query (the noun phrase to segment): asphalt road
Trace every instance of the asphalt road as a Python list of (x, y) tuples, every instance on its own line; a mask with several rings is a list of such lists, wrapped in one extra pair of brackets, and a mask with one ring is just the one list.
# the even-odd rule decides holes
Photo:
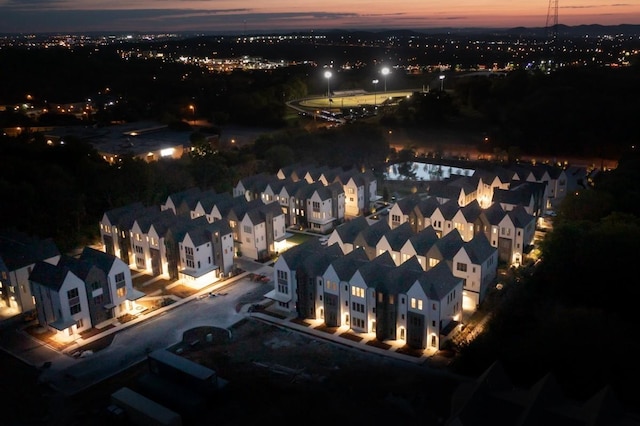
[[(272, 289), (272, 285), (251, 281), (247, 276), (230, 283), (224, 287), (225, 296), (199, 298), (195, 295), (179, 305), (153, 316), (146, 320), (118, 331), (110, 345), (105, 349), (81, 358), (75, 358), (57, 351), (19, 330), (6, 329), (0, 335), (0, 345), (2, 349), (32, 366), (41, 368), (40, 381), (65, 394), (72, 395), (92, 385), (116, 374), (144, 360), (150, 351), (171, 346), (181, 341), (184, 332), (194, 327), (209, 326), (228, 328), (245, 317), (246, 310), (237, 311), (239, 305), (249, 305), (263, 299), (263, 295)], [(244, 265), (243, 270), (269, 274), (272, 268), (261, 264)], [(203, 289), (199, 294), (208, 292), (208, 289)], [(49, 364), (47, 368), (43, 368), (45, 363)]]

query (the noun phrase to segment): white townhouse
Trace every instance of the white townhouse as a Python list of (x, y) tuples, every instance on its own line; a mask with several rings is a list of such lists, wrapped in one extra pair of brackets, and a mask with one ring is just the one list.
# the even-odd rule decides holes
[(194, 209), (190, 212), (190, 216), (193, 220), (198, 217), (204, 216), (209, 223), (211, 223), (221, 218), (219, 211), (216, 215), (216, 210), (214, 210), (216, 206), (222, 203), (229, 203), (233, 197), (230, 194), (225, 192), (226, 193), (214, 194), (210, 194), (203, 198), (200, 198), (196, 203)]
[(440, 238), (455, 229), (456, 229), (453, 225), (453, 219), (455, 215), (459, 210), (459, 206), (455, 200), (448, 200), (436, 207), (433, 212), (430, 219), (431, 225), (438, 235)]
[(489, 172), (491, 171), (478, 170), (475, 174), (479, 179), (477, 195), (476, 199), (482, 208), (487, 208), (493, 203), (493, 193), (495, 189), (501, 189), (505, 190), (509, 188), (509, 184), (510, 180), (503, 171)]
[(43, 261), (56, 265), (62, 255), (52, 239), (39, 239), (17, 231), (7, 230), (1, 230), (0, 235), (0, 282), (0, 310), (10, 315), (15, 315), (31, 311), (35, 308), (34, 298), (29, 282), (29, 276), (36, 262)]
[(200, 188), (194, 187), (185, 190), (168, 195), (167, 199), (160, 205), (160, 209), (164, 211), (169, 209), (173, 211), (177, 215), (180, 207), (184, 199), (191, 198), (195, 196), (199, 196), (201, 192)]
[(426, 197), (428, 198), (421, 199), (409, 214), (409, 222), (416, 233), (421, 231), (426, 228), (431, 226), (431, 217), (436, 209), (440, 204), (436, 197)]
[(412, 347), (425, 349), (430, 352), (434, 352), (440, 349), (442, 345), (448, 338), (456, 325), (460, 324), (462, 317), (462, 302), (463, 280), (454, 276), (444, 261), (436, 266), (418, 277), (416, 281), (406, 293), (407, 301), (407, 344)]
[(443, 261), (451, 261), (453, 257), (464, 244), (459, 232), (455, 228), (454, 230), (438, 239), (427, 252), (426, 256), (427, 270), (429, 270)]
[(452, 272), (454, 276), (463, 279), (462, 305), (463, 311), (470, 313), (475, 312), (482, 301), (483, 301), (487, 291), (494, 282), (497, 274), (498, 256), (498, 252), (496, 248), (491, 246), (484, 233), (479, 233), (472, 240), (465, 242), (452, 259)]
[(405, 262), (415, 256), (422, 269), (426, 271), (428, 269), (427, 262), (427, 254), (429, 250), (439, 239), (439, 238), (434, 229), (430, 226), (410, 237), (400, 249), (401, 262)]
[(373, 202), (377, 200), (377, 180), (371, 176), (370, 172), (361, 172), (354, 169), (342, 175), (338, 179), (344, 187), (345, 199), (345, 214), (348, 218), (366, 214), (370, 211)]
[(350, 328), (356, 332), (365, 333), (376, 332), (376, 287), (384, 285), (384, 279), (388, 272), (389, 268), (396, 266), (388, 253), (385, 253), (360, 266), (353, 275), (349, 282), (349, 304)]
[(369, 221), (364, 216), (360, 216), (345, 222), (335, 228), (330, 235), (327, 241), (328, 246), (335, 244), (338, 244), (344, 253), (349, 253), (355, 249), (355, 241), (359, 234), (365, 229), (369, 227)]
[(285, 220), (286, 226), (291, 226), (296, 224), (296, 220), (299, 212), (299, 208), (296, 202), (296, 195), (302, 187), (307, 187), (308, 183), (305, 181), (293, 181), (290, 179), (282, 180), (283, 184), (277, 196), (277, 200), (281, 208), (285, 215)]
[(40, 261), (35, 264), (30, 275), (30, 280), (37, 301), (41, 302), (36, 305), (37, 317), (39, 324), (54, 332), (56, 338), (62, 341), (74, 341), (79, 333), (92, 328), (86, 291), (84, 282), (67, 267), (55, 265), (46, 262)]
[[(533, 234), (535, 230), (535, 218), (525, 212), (523, 208), (518, 208), (515, 215), (510, 211), (506, 213), (498, 225), (498, 244), (499, 258), (505, 261), (509, 264), (522, 264), (525, 252), (525, 247), (532, 242)], [(525, 216), (531, 219), (533, 223), (531, 231), (531, 240), (525, 244), (525, 231), (522, 226), (527, 227)]]
[(107, 211), (103, 215), (99, 225), (102, 243), (104, 248), (103, 251), (116, 256), (129, 265), (132, 261), (132, 254), (131, 227), (135, 219), (141, 215), (147, 209), (141, 202), (136, 202)]
[(178, 274), (179, 279), (186, 285), (193, 288), (201, 288), (219, 280), (222, 276), (230, 274), (233, 266), (234, 243), (230, 226), (222, 222), (205, 223), (194, 223), (185, 230), (178, 242), (180, 264)]
[(306, 201), (307, 205), (307, 217), (309, 228), (314, 231), (318, 232), (325, 233), (331, 230), (335, 227), (336, 223), (340, 223), (345, 218), (345, 194), (342, 187), (338, 183), (334, 183), (327, 186), (321, 185), (316, 186), (310, 196)]
[(166, 238), (167, 233), (171, 228), (175, 226), (177, 222), (187, 220), (187, 216), (177, 216), (173, 214), (172, 210), (165, 210), (157, 219), (153, 221), (149, 227), (147, 234), (150, 265), (150, 270), (147, 271), (153, 276), (165, 276), (171, 279), (168, 260)]
[[(80, 255), (79, 259), (87, 264), (94, 265), (105, 274), (107, 281), (108, 298), (105, 293), (103, 300), (109, 300), (109, 303), (104, 303), (103, 308), (109, 313), (109, 317), (117, 317), (136, 310), (137, 306), (136, 301), (143, 297), (144, 293), (134, 288), (130, 268), (125, 262), (118, 258), (102, 251), (94, 249), (90, 247), (85, 247)], [(99, 290), (88, 292), (87, 297), (92, 298), (99, 296)]]
[(452, 219), (453, 227), (459, 231), (461, 236), (464, 241), (470, 241), (479, 230), (479, 217), (482, 211), (479, 203), (475, 200), (463, 207), (458, 209)]
[(274, 290), (267, 293), (265, 297), (275, 300), (278, 304), (278, 308), (285, 311), (292, 312), (296, 312), (298, 308), (298, 290), (297, 271), (301, 269), (305, 258), (321, 250), (321, 244), (316, 238), (305, 241), (305, 243), (295, 246), (287, 250), (280, 255), (274, 264), (273, 269)]
[(404, 246), (410, 238), (416, 235), (408, 222), (404, 222), (403, 224), (393, 229), (391, 229), (384, 234), (376, 244), (376, 255), (379, 256), (384, 253), (388, 252), (396, 266), (400, 265), (403, 261), (401, 251)]
[(165, 223), (173, 221), (177, 215), (170, 209), (162, 211), (152, 207), (139, 212), (139, 214), (133, 222), (130, 228), (132, 249), (134, 261), (131, 266), (139, 271), (151, 273), (154, 277), (162, 274), (162, 260), (160, 256), (159, 235), (149, 235), (151, 228), (154, 223)]
[(410, 222), (410, 218), (416, 206), (420, 203), (421, 199), (419, 195), (413, 194), (397, 201), (388, 209), (388, 224), (391, 229), (395, 228), (406, 222)]
[(257, 205), (249, 209), (239, 218), (238, 227), (239, 232), (237, 244), (243, 256), (249, 257), (256, 260), (263, 260), (276, 253), (282, 250), (286, 235), (286, 229), (285, 216), (280, 207), (277, 203), (273, 203)]
[(329, 264), (321, 277), (323, 288), (321, 306), (324, 310), (324, 321), (327, 326), (331, 327), (350, 326), (350, 286), (349, 281), (359, 267), (369, 261), (364, 249), (359, 248), (335, 259)]
[(239, 223), (240, 235), (240, 244), (242, 256), (248, 257), (252, 259), (263, 259), (267, 257), (267, 249), (268, 245), (266, 223), (256, 208), (245, 213)]

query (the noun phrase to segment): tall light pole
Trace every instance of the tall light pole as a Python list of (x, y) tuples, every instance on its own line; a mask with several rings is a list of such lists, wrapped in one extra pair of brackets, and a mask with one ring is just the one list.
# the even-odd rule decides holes
[(192, 103), (190, 106), (189, 104), (189, 109), (190, 109), (192, 113), (192, 118), (194, 126), (195, 124), (195, 107)]
[(381, 72), (384, 78), (384, 91), (386, 94), (387, 88), (387, 76), (390, 72), (389, 68), (387, 67), (383, 67), (385, 68), (382, 68)]
[(327, 95), (329, 103), (329, 107), (331, 102), (330, 97), (331, 99), (330, 84), (330, 80), (332, 76), (332, 75), (331, 71), (327, 71), (329, 70), (325, 71), (324, 76), (327, 80), (327, 86), (328, 90), (327, 91)]
[(374, 86), (374, 106), (378, 105), (377, 104), (377, 85), (379, 81), (378, 79), (374, 79), (372, 82)]
[(439, 77), (440, 81), (440, 91), (443, 91), (443, 85), (445, 77), (446, 76), (441, 74)]

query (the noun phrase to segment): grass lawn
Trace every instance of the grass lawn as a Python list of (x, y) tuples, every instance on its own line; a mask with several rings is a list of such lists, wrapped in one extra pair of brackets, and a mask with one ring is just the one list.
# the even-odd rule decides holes
[(411, 95), (412, 91), (396, 91), (383, 93), (385, 92), (372, 93), (349, 96), (334, 96), (330, 105), (329, 98), (325, 97), (313, 99), (308, 99), (300, 102), (300, 106), (308, 108), (314, 108), (326, 110), (332, 108), (350, 108), (365, 105), (372, 105), (375, 103), (379, 105), (388, 97), (403, 97)]

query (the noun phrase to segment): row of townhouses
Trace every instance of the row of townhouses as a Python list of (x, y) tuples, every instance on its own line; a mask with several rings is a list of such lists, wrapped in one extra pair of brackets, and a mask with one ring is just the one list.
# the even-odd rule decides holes
[(59, 340), (74, 340), (77, 334), (97, 326), (104, 322), (136, 311), (136, 301), (146, 294), (133, 288), (131, 272), (128, 266), (121, 260), (100, 250), (86, 246), (78, 258), (63, 255), (56, 264), (40, 261), (36, 262), (30, 274), (29, 279), (35, 305), (38, 323), (55, 332)]
[[(346, 182), (347, 192), (352, 194), (353, 207), (348, 207), (354, 215), (368, 210), (375, 197), (376, 184), (370, 173), (353, 170), (345, 172), (340, 169), (313, 169), (319, 180), (311, 181), (309, 169), (303, 175), (300, 169), (282, 169), (275, 176), (257, 175), (241, 180), (231, 194), (193, 188), (169, 195), (159, 207), (145, 207), (139, 202), (105, 212), (100, 224), (101, 238), (106, 252), (115, 255), (140, 272), (182, 280), (189, 286), (200, 287), (232, 273), (235, 255), (263, 261), (286, 249), (286, 230), (290, 225), (327, 232), (343, 221), (345, 216), (345, 186), (335, 180), (337, 175)], [(299, 180), (297, 172), (304, 178)]]
[(73, 340), (76, 334), (116, 317), (135, 311), (136, 307), (135, 300), (145, 295), (133, 288), (130, 269), (123, 261), (102, 251), (86, 246), (78, 258), (61, 254), (54, 242), (50, 239), (41, 240), (13, 230), (2, 230), (0, 234), (0, 309), (8, 310), (15, 315), (25, 312), (34, 311), (39, 324), (54, 332), (60, 340)]
[[(376, 181), (369, 172), (297, 165), (281, 169), (275, 176), (259, 175), (240, 180), (232, 194), (219, 194), (194, 188), (173, 194), (160, 207), (146, 207), (137, 202), (104, 213), (100, 225), (104, 253), (123, 261), (128, 268), (154, 275), (183, 280), (188, 285), (200, 287), (232, 273), (235, 256), (240, 255), (262, 260), (286, 250), (286, 227), (293, 226), (313, 229), (326, 233), (332, 230), (331, 243), (337, 242), (341, 222), (347, 220), (352, 227), (360, 221), (352, 220), (369, 211), (378, 198)], [(523, 261), (535, 225), (534, 219), (568, 191), (563, 170), (541, 166), (520, 166), (491, 172), (478, 170), (438, 182), (429, 182), (423, 195), (404, 198), (391, 206), (387, 223), (389, 229), (400, 228), (407, 221), (416, 235), (429, 226), (440, 239), (455, 229), (465, 243), (482, 231), (503, 262), (516, 263)], [(42, 308), (36, 310), (43, 323), (59, 328), (72, 322), (64, 309), (43, 307), (48, 303), (52, 306), (67, 306), (70, 299), (59, 292), (42, 291), (55, 285), (30, 282), (30, 275), (39, 261), (72, 271), (68, 261), (60, 262), (61, 256), (52, 241), (31, 239), (5, 232), (0, 241), (0, 308), (12, 309), (17, 313), (32, 311), (38, 304), (38, 299), (57, 294), (59, 301), (53, 305), (41, 300)], [(86, 305), (75, 303), (87, 316), (78, 327), (78, 313), (73, 313), (73, 333), (111, 316), (118, 316), (134, 308), (137, 295), (125, 273), (125, 300), (118, 295), (122, 284), (113, 291), (104, 285), (101, 299), (98, 289), (85, 292)], [(393, 249), (389, 241), (389, 248), (379, 248), (374, 244), (361, 244), (370, 259), (388, 250), (393, 261), (400, 255), (405, 262), (411, 255)], [(476, 295), (462, 304), (466, 307), (476, 306), (483, 299), (481, 285)], [(88, 309), (102, 303), (103, 316)], [(345, 239), (339, 246), (345, 253), (350, 243)], [(418, 264), (428, 262), (416, 253)], [(289, 307), (298, 305), (288, 300)], [(82, 280), (81, 273), (73, 273)]]
[(545, 165), (515, 165), (487, 170), (478, 170), (462, 175), (453, 174), (442, 180), (427, 182), (422, 193), (406, 197), (391, 205), (387, 215), (376, 221), (360, 216), (336, 227), (328, 238), (326, 247), (311, 242), (291, 249), (281, 255), (274, 265), (274, 289), (266, 295), (275, 301), (279, 309), (302, 318), (320, 320), (329, 327), (347, 327), (359, 332), (375, 333), (378, 340), (402, 340), (411, 347), (436, 351), (461, 321), (463, 312), (470, 314), (477, 308), (496, 279), (498, 263), (521, 264), (532, 246), (538, 218), (557, 205), (558, 200), (564, 197), (570, 186), (564, 169)]
[(233, 196), (242, 196), (248, 200), (260, 199), (267, 203), (275, 202), (282, 208), (287, 226), (291, 226), (323, 233), (328, 232), (347, 219), (370, 213), (374, 203), (380, 198), (377, 194), (377, 181), (371, 171), (354, 169), (345, 171), (341, 168), (318, 167), (313, 165), (296, 165), (280, 169), (275, 175), (263, 174), (254, 175), (240, 180), (233, 190)]

